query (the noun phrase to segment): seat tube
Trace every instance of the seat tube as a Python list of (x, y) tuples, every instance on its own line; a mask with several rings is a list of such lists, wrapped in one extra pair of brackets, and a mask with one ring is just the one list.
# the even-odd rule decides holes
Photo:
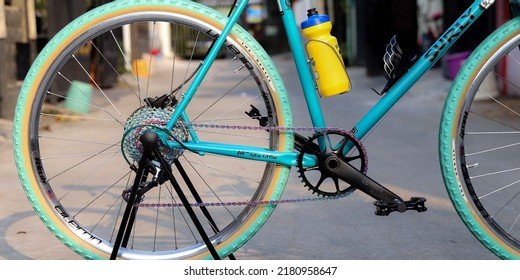
[(302, 87), (313, 126), (317, 128), (323, 128), (327, 127), (316, 91), (316, 85), (308, 64), (308, 60), (303, 47), (300, 35), (292, 9), (285, 0), (278, 0), (280, 7), (280, 11), (282, 14), (282, 18), (295, 63)]

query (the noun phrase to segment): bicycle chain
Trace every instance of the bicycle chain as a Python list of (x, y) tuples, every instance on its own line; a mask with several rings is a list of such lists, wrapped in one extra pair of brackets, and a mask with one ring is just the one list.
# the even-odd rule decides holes
[[(223, 207), (246, 206), (251, 205), (253, 206), (264, 205), (292, 204), (296, 203), (324, 201), (338, 200), (349, 196), (353, 191), (339, 195), (335, 196), (309, 197), (305, 198), (282, 199), (274, 200), (247, 201), (223, 202), (195, 203), (190, 203), (190, 207)], [(350, 132), (340, 128), (325, 128), (303, 127), (288, 127), (266, 126), (250, 126), (228, 125), (211, 124), (177, 123), (175, 127), (192, 128), (207, 128), (222, 129), (245, 130), (254, 130), (277, 131), (284, 132), (288, 131), (295, 132), (301, 132), (305, 131), (310, 132), (317, 132), (315, 131), (326, 132), (335, 131), (349, 134), (354, 139), (358, 139)], [(133, 204), (138, 207), (161, 208), (179, 208), (186, 207), (181, 203), (144, 203), (139, 203)], [(366, 157), (366, 151), (363, 151)]]

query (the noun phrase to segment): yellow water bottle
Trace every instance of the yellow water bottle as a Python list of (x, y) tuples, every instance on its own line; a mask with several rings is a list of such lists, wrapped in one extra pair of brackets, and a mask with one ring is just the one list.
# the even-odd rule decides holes
[(351, 84), (347, 73), (345, 67), (340, 48), (337, 39), (330, 34), (332, 28), (332, 24), (328, 15), (320, 15), (315, 8), (308, 10), (307, 19), (300, 24), (304, 35), (309, 40), (306, 47), (320, 93), (321, 96), (328, 97), (348, 92), (351, 88)]

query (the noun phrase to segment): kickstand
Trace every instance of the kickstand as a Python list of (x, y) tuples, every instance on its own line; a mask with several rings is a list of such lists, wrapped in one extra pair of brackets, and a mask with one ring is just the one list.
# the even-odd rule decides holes
[(127, 204), (120, 226), (110, 259), (115, 260), (119, 252), (121, 246), (126, 247), (126, 242), (122, 239), (126, 236), (129, 236), (133, 226), (137, 210), (137, 206), (134, 205), (136, 200), (137, 191), (144, 175), (146, 171), (146, 166), (149, 160), (153, 159), (155, 157), (164, 168), (167, 176), (194, 224), (212, 256), (216, 261), (221, 259), (199, 220), (181, 188), (174, 176), (169, 165), (164, 158), (159, 150), (158, 145), (159, 138), (157, 134), (149, 130), (141, 136), (140, 140), (144, 147), (144, 151), (140, 161), (135, 181), (130, 191), (130, 195)]
[[(197, 203), (202, 205), (203, 203), (202, 199), (198, 193), (196, 189), (179, 160), (175, 160), (174, 163), (181, 176), (185, 182), (193, 197)], [(200, 209), (206, 218), (211, 227), (212, 228), (214, 233), (216, 234), (220, 231), (216, 223), (209, 212), (205, 206), (201, 206)], [(235, 255), (231, 254), (227, 256), (231, 260), (236, 260)]]

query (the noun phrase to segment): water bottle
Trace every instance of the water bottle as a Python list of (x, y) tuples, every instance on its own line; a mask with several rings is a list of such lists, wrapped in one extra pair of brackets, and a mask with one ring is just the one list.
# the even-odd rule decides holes
[(315, 8), (308, 10), (307, 19), (300, 24), (304, 35), (308, 40), (306, 47), (321, 97), (329, 97), (348, 92), (351, 88), (350, 80), (346, 71), (340, 48), (337, 39), (330, 34), (332, 28), (332, 24), (328, 15), (320, 15)]

